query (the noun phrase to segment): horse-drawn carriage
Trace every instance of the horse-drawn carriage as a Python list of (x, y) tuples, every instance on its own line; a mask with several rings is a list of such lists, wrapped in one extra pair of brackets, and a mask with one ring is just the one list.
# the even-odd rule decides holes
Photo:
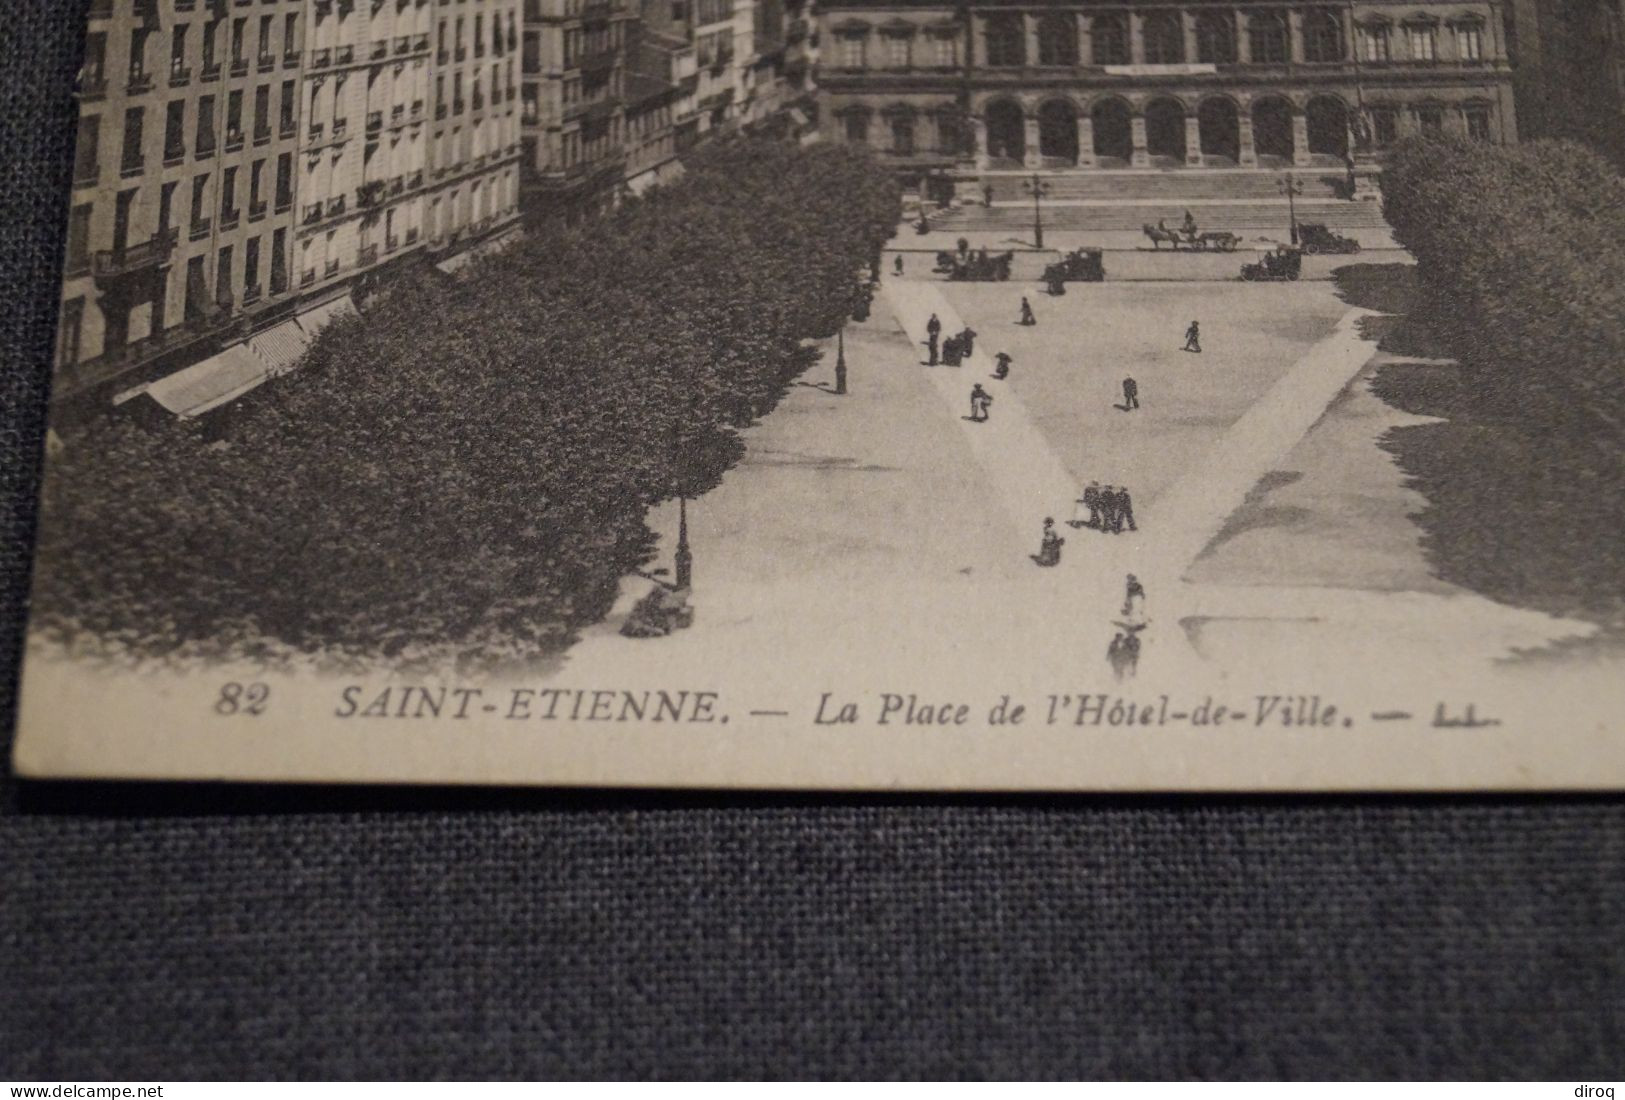
[(998, 254), (991, 254), (985, 249), (977, 251), (967, 251), (957, 254), (947, 251), (937, 252), (935, 271), (947, 274), (950, 281), (1005, 281), (1009, 280), (1014, 251), (1008, 251)]
[(1041, 281), (1048, 285), (1053, 293), (1058, 285), (1067, 282), (1104, 282), (1103, 254), (1100, 248), (1080, 248), (1063, 254), (1059, 260), (1046, 266)]
[(1151, 240), (1154, 250), (1160, 250), (1160, 244), (1166, 240), (1176, 252), (1181, 250), (1181, 244), (1189, 251), (1210, 251), (1233, 252), (1241, 242), (1239, 235), (1226, 231), (1212, 231), (1200, 232), (1193, 228), (1178, 227), (1170, 229), (1163, 225), (1152, 225), (1147, 223), (1142, 226), (1144, 234)]
[(1302, 252), (1297, 248), (1280, 244), (1274, 251), (1263, 253), (1257, 263), (1244, 264), (1241, 270), (1241, 278), (1245, 281), (1297, 281), (1301, 275)]
[(1299, 238), (1302, 250), (1308, 254), (1328, 253), (1333, 254), (1348, 254), (1359, 253), (1361, 246), (1357, 241), (1334, 232), (1323, 223), (1313, 223), (1299, 222), (1298, 226)]

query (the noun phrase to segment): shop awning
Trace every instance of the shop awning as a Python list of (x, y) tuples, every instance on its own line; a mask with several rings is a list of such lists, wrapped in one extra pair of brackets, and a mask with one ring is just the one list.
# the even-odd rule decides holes
[(264, 361), (244, 344), (234, 344), (207, 360), (148, 384), (144, 392), (171, 413), (182, 418), (192, 418), (229, 402), (258, 386), (270, 376), (271, 372)]
[(299, 315), (297, 319), (298, 326), (309, 339), (313, 340), (332, 321), (343, 316), (357, 316), (357, 311), (349, 294), (344, 294)]
[(310, 339), (295, 320), (289, 319), (249, 338), (246, 345), (264, 361), (272, 375), (280, 374), (294, 368), (310, 347)]

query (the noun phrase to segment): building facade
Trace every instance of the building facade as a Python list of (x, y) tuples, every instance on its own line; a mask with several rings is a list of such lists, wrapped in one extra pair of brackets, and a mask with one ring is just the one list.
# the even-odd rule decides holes
[[(149, 391), (172, 411), (193, 415), (229, 399), (295, 362), (320, 326), (395, 262), (438, 242), (443, 249), (472, 246), (517, 218), (517, 74), (505, 65), (516, 53), (518, 0), (95, 0), (90, 9), (85, 59), (78, 82), (79, 124), (57, 347), (55, 397), (60, 401), (121, 401)], [(431, 47), (438, 24), (460, 19), (485, 32), (485, 46), (463, 66), (452, 54), (439, 74)], [(447, 110), (448, 128), (431, 128), (429, 97), (439, 75), (470, 88), (468, 114)]]
[(1368, 163), (1407, 133), (1424, 130), (1452, 131), (1499, 143), (1517, 139), (1501, 0), (1353, 0), (1333, 3), (1071, 0), (955, 5), (908, 0), (844, 1), (820, 6), (823, 43), (819, 53), (821, 123), (826, 139), (869, 145), (901, 171), (927, 175), (959, 169), (1261, 168)]
[(98, 0), (90, 7), (85, 59), (78, 82), (79, 120), (56, 358), (58, 396), (69, 396), (206, 354), (244, 324), (288, 304), (299, 292), (291, 267), (297, 223), (297, 186), (306, 0), (285, 0), (247, 5), (216, 0)]
[(1514, 64), (1520, 131), (1526, 137), (1574, 138), (1594, 145), (1625, 167), (1625, 5), (1619, 0), (1511, 0), (1506, 11), (1506, 36)]

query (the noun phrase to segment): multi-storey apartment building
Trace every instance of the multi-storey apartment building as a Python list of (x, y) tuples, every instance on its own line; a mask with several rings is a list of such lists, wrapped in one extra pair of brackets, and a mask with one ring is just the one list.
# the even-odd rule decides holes
[[(467, 247), (517, 216), (517, 0), (94, 0), (79, 85), (80, 117), (57, 350), (57, 399), (121, 402), (147, 392), (172, 411), (191, 416), (222, 403), (294, 363), (327, 318), (352, 307), (350, 291), (436, 237), (442, 250)], [(463, 107), (446, 97), (446, 127), (435, 123), (432, 149), (429, 98), (437, 68), (431, 47), (438, 17), (466, 23), (465, 60), (447, 56), (445, 86), (466, 88)]]
[(423, 190), (426, 161), (426, 104), (429, 85), (431, 8), (428, 0), (310, 0), (305, 75), (306, 114), (301, 149), (299, 242), (296, 264), (301, 290), (318, 291), (374, 269), (420, 239), (423, 222)]
[[(521, 167), (520, 72), (521, 9), (519, 0), (437, 0), (433, 73), (433, 126), (427, 164), (431, 177), (426, 203), (426, 231), (432, 248), (438, 253), (459, 250), (510, 234), (519, 216)], [(411, 236), (416, 224), (407, 222), (405, 232)]]
[(79, 81), (79, 122), (57, 352), (57, 395), (117, 390), (196, 357), (287, 305), (298, 289), (290, 273), (295, 248), (297, 145), (306, 0), (95, 0), (90, 9), (85, 59)]
[(538, 216), (572, 219), (604, 209), (615, 201), (623, 179), (625, 155), (625, 104), (629, 40), (639, 13), (631, 0), (525, 0), (522, 78), (522, 141), (525, 185), (532, 212)]
[(626, 141), (625, 188), (637, 195), (680, 174), (680, 155), (697, 143), (699, 122), (694, 104), (698, 78), (694, 47), (684, 39), (639, 25), (632, 53), (632, 71), (629, 75), (626, 111)]
[(1351, 158), (1365, 160), (1410, 131), (1449, 130), (1492, 141), (1514, 141), (1516, 133), (1501, 0), (1354, 0), (1305, 4), (1272, 0), (1041, 0), (1019, 5), (987, 2), (963, 6), (929, 0), (838, 0), (820, 6), (823, 33), (819, 77), (824, 133), (829, 139), (865, 143), (903, 171), (1033, 168), (1346, 166)]

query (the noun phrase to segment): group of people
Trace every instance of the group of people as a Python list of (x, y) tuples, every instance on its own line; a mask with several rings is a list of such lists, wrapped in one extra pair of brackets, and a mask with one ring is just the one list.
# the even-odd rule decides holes
[(1083, 519), (1075, 518), (1068, 525), (1078, 528), (1088, 528), (1114, 534), (1122, 533), (1125, 527), (1131, 531), (1137, 530), (1133, 510), (1132, 498), (1128, 489), (1120, 486), (1108, 485), (1103, 486), (1097, 481), (1091, 481), (1077, 502), (1088, 509), (1088, 517)]
[(927, 334), (928, 366), (944, 365), (957, 367), (974, 353), (974, 343), (977, 333), (967, 326), (957, 334), (949, 336), (945, 341), (941, 339), (942, 323), (933, 312), (927, 324)]

